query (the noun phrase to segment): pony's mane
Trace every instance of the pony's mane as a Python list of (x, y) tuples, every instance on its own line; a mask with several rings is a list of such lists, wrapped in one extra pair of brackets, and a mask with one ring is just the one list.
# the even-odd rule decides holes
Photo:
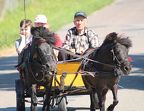
[(41, 38), (46, 40), (48, 44), (52, 44), (53, 45), (54, 44), (56, 40), (54, 36), (54, 33), (47, 31), (49, 30), (44, 27), (32, 27), (31, 30), (32, 36), (33, 34), (33, 39), (41, 39)]
[(130, 38), (123, 35), (119, 35), (115, 32), (111, 32), (113, 33), (109, 33), (106, 37), (102, 45), (112, 43), (119, 43), (127, 47), (127, 48), (132, 47), (132, 41), (129, 39)]

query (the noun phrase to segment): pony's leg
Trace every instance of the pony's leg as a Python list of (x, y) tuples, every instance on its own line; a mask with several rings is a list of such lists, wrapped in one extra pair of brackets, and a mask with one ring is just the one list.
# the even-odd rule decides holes
[(115, 84), (111, 90), (112, 90), (113, 98), (113, 104), (110, 105), (107, 109), (107, 111), (113, 111), (115, 107), (118, 103), (117, 94), (118, 88), (118, 84)]
[(100, 110), (101, 111), (105, 111), (105, 105), (106, 95), (108, 91), (108, 89), (104, 89), (106, 90), (98, 90), (98, 94), (97, 92), (99, 100), (99, 105), (98, 103)]
[(44, 87), (46, 88), (45, 91), (45, 95), (44, 102), (43, 106), (42, 111), (50, 111), (50, 107), (51, 97), (51, 91), (52, 85), (52, 81), (53, 80), (49, 81), (47, 85)]
[(90, 107), (90, 111), (96, 111), (94, 110), (99, 109), (98, 102), (99, 102), (97, 93), (95, 92), (91, 92), (90, 95), (91, 104)]
[(46, 92), (44, 93), (46, 93), (44, 98), (44, 102), (43, 106), (42, 111), (50, 111), (50, 90), (47, 86), (46, 88)]
[(36, 84), (32, 84), (31, 89), (31, 111), (37, 111), (37, 103), (36, 90)]

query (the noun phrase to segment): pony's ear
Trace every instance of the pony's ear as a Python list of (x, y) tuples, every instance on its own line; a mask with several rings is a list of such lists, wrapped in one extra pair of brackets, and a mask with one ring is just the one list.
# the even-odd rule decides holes
[(44, 37), (48, 35), (45, 35), (48, 33), (47, 29), (44, 27), (32, 27), (31, 29), (31, 33), (33, 36), (33, 38), (46, 38)]
[(31, 29), (31, 33), (33, 36), (33, 38), (39, 38), (39, 31), (38, 27), (32, 27)]
[(111, 32), (113, 33), (109, 33), (106, 37), (107, 40), (112, 41), (116, 40), (118, 34), (115, 32)]
[(33, 36), (35, 29), (35, 27), (31, 27), (31, 33)]
[(108, 43), (115, 43), (117, 39), (117, 35), (119, 35), (115, 32), (111, 32), (113, 33), (109, 33), (108, 36), (107, 34), (105, 39), (103, 43), (103, 44)]

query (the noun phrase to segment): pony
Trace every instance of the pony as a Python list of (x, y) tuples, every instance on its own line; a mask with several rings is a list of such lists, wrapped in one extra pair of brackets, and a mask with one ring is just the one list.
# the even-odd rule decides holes
[[(31, 111), (36, 111), (37, 109), (37, 94), (36, 89), (37, 85), (43, 85), (45, 88), (45, 92), (43, 97), (44, 99), (42, 111), (49, 111), (50, 109), (50, 105), (51, 97), (50, 99), (53, 78), (56, 72), (56, 59), (52, 46), (54, 44), (55, 40), (54, 36), (53, 38), (53, 33), (50, 33), (46, 28), (42, 27), (32, 27), (31, 32), (33, 36), (33, 39), (31, 45), (30, 45), (24, 50), (22, 54), (23, 54), (22, 58), (18, 61), (21, 61), (20, 64), (23, 63), (25, 64), (23, 68), (20, 69), (22, 69), (21, 74), (21, 78), (24, 82), (24, 85), (26, 90), (29, 94), (31, 97)], [(21, 66), (23, 65), (19, 65), (19, 69)]]
[(95, 111), (96, 109), (100, 109), (100, 111), (105, 111), (105, 107), (106, 95), (109, 89), (110, 91), (111, 89), (113, 96), (113, 102), (107, 109), (107, 111), (113, 111), (115, 107), (118, 103), (117, 93), (118, 89), (118, 84), (122, 75), (127, 75), (130, 73), (131, 69), (131, 65), (129, 61), (128, 60), (128, 56), (129, 48), (132, 47), (132, 41), (128, 38), (130, 37), (125, 37), (124, 35), (120, 35), (115, 32), (112, 32), (107, 35), (101, 46), (97, 49), (93, 49), (93, 52), (88, 55), (87, 58), (84, 59), (81, 64), (80, 69), (83, 73), (85, 73), (82, 77), (84, 83), (86, 88), (90, 93), (90, 98), (91, 102), (90, 107), (90, 111)]

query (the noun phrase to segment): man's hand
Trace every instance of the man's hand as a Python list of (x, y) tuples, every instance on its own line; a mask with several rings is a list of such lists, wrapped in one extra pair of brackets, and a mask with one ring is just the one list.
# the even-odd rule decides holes
[(70, 49), (71, 52), (75, 53), (75, 49)]
[(19, 34), (22, 39), (25, 39), (26, 36), (23, 34)]
[(83, 55), (84, 51), (84, 49), (82, 48), (80, 48), (80, 55)]

